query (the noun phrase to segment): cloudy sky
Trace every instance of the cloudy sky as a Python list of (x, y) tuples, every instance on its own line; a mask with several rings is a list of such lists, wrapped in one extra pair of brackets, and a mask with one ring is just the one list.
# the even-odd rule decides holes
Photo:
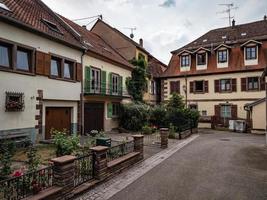
[[(102, 14), (104, 21), (128, 35), (132, 32), (124, 27), (135, 27), (138, 29), (134, 32), (136, 41), (143, 37), (145, 48), (149, 51), (156, 57), (165, 63), (168, 64), (171, 55), (170, 51), (177, 49), (211, 29), (228, 26), (228, 19), (222, 19), (228, 15), (217, 13), (227, 8), (218, 4), (225, 3), (234, 3), (237, 9), (233, 10), (232, 14), (235, 18), (237, 24), (245, 23), (258, 20), (262, 20), (264, 15), (267, 14), (267, 0), (203, 0), (162, 0), (55, 0), (43, 0), (48, 6), (58, 13), (70, 19), (78, 19)], [(80, 21), (77, 22), (81, 25), (87, 24), (93, 20), (91, 19)], [(93, 22), (87, 26), (90, 28), (93, 24)]]

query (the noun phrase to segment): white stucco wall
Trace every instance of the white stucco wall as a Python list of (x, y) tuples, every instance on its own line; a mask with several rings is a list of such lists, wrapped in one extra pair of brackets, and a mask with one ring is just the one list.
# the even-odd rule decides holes
[[(44, 76), (31, 76), (9, 72), (0, 71), (0, 130), (16, 129), (34, 127), (37, 123), (34, 116), (37, 114), (36, 105), (37, 90), (43, 90), (43, 98), (50, 100), (61, 100), (74, 101), (76, 102), (80, 100), (81, 86), (80, 82), (75, 83), (55, 80)], [(5, 39), (28, 46), (35, 48), (39, 51), (56, 54), (62, 56), (81, 62), (81, 58), (82, 52), (55, 42), (49, 40), (36, 35), (6, 24), (0, 21), (0, 38)], [(16, 92), (24, 92), (25, 109), (21, 112), (5, 112), (5, 91)], [(77, 117), (75, 113), (72, 120), (77, 121)]]

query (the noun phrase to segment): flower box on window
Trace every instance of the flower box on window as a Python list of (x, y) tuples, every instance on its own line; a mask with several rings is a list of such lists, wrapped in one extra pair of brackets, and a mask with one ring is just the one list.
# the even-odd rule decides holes
[(10, 112), (23, 111), (24, 109), (24, 94), (22, 93), (10, 92), (6, 92), (6, 105), (5, 103), (6, 112)]

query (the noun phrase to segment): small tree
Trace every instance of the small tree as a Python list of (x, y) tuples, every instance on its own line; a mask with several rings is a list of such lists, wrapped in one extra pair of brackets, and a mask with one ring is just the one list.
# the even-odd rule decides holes
[(12, 170), (11, 168), (12, 162), (12, 160), (11, 160), (14, 155), (15, 151), (15, 145), (13, 141), (9, 140), (6, 140), (0, 143), (0, 175), (1, 177), (5, 177), (11, 174)]
[(28, 149), (27, 153), (27, 157), (28, 169), (29, 171), (33, 171), (37, 170), (40, 164), (40, 157), (37, 153), (37, 149), (32, 145), (34, 144), (31, 144)]
[(185, 104), (183, 100), (183, 97), (180, 95), (176, 93), (173, 93), (169, 101), (166, 106), (167, 106), (167, 108), (168, 110), (173, 109), (183, 109), (185, 108)]
[(131, 63), (135, 66), (134, 70), (132, 72), (132, 77), (127, 78), (126, 83), (127, 89), (129, 93), (133, 98), (134, 101), (138, 101), (142, 102), (143, 100), (143, 95), (146, 89), (147, 85), (147, 74), (146, 70), (147, 66), (146, 62), (142, 59), (137, 60), (133, 59)]

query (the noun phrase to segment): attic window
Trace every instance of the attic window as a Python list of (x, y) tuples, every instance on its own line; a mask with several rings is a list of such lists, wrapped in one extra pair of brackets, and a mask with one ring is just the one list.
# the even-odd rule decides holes
[(111, 50), (105, 47), (103, 49), (108, 52), (111, 53)]
[(203, 42), (207, 42), (207, 39), (204, 39)]
[(0, 8), (4, 9), (5, 10), (10, 11), (10, 9), (3, 3), (5, 2), (0, 1)]
[(45, 19), (40, 20), (51, 30), (63, 35), (63, 34), (55, 23), (52, 22)]
[(94, 46), (89, 42), (86, 42), (86, 40), (84, 43), (89, 46), (92, 47)]
[(246, 33), (241, 33), (241, 36), (246, 36), (248, 34)]
[(222, 36), (222, 39), (226, 39), (228, 37), (226, 36)]

